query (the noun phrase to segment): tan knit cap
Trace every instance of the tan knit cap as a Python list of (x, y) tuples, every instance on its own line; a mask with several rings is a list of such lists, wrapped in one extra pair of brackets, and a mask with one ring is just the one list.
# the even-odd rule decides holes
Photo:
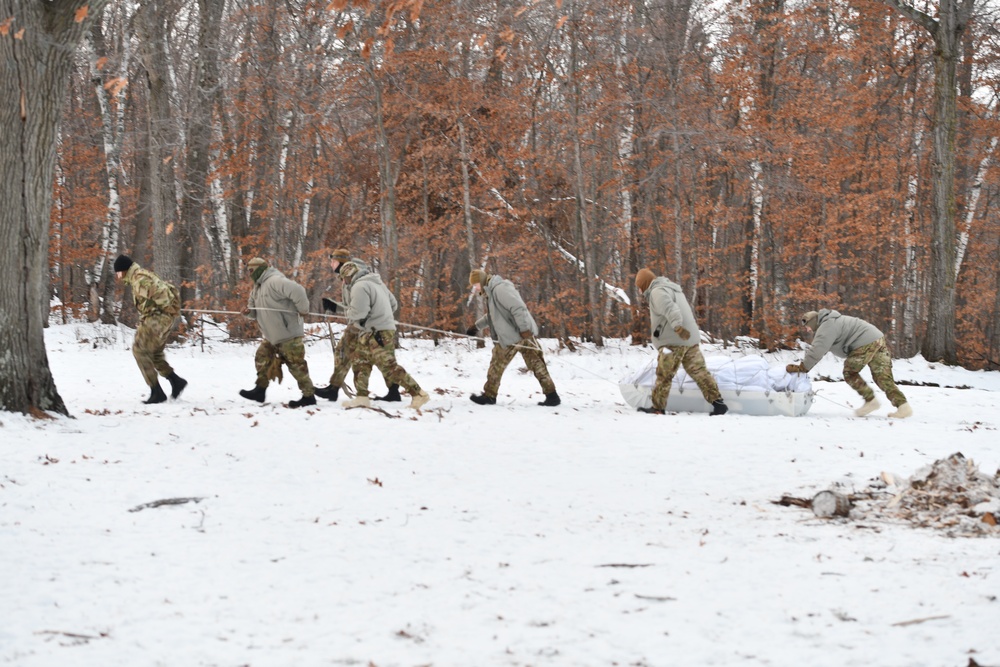
[(338, 248), (330, 255), (330, 259), (338, 261), (342, 263), (350, 260), (351, 256), (349, 252), (346, 248)]
[(644, 293), (649, 287), (655, 276), (653, 272), (647, 268), (642, 268), (636, 273), (635, 284), (639, 291)]
[(818, 327), (818, 311), (809, 311), (802, 315), (801, 321), (803, 325), (810, 328), (814, 330)]
[(470, 272), (469, 279), (469, 285), (471, 286), (477, 283), (481, 284), (485, 287), (487, 279), (487, 274), (484, 270), (480, 269), (475, 269)]

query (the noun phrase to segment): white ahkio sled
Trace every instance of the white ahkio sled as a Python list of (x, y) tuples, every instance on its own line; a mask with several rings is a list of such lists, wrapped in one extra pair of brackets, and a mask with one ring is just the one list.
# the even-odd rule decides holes
[[(715, 379), (730, 414), (742, 414), (758, 416), (801, 416), (807, 413), (815, 397), (808, 374), (802, 373), (788, 374), (783, 364), (772, 367), (760, 356), (747, 356), (742, 358), (719, 357), (706, 357), (707, 368)], [(669, 412), (710, 412), (712, 408), (692, 378), (681, 368), (674, 377), (666, 407)], [(625, 401), (634, 409), (652, 407), (651, 393), (655, 382), (657, 357), (654, 357), (646, 367), (621, 380), (619, 386)]]

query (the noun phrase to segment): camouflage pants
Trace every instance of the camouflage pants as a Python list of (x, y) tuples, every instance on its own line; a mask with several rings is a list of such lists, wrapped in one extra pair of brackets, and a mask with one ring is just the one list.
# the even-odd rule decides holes
[(367, 332), (359, 336), (355, 344), (353, 360), (355, 388), (358, 396), (367, 396), (369, 380), (373, 365), (377, 366), (383, 375), (387, 384), (397, 384), (413, 396), (421, 391), (420, 386), (398, 362), (395, 357), (395, 346), (396, 332), (389, 330), (377, 332), (382, 341), (381, 345), (372, 332)]
[(175, 320), (173, 316), (163, 314), (148, 317), (142, 320), (138, 325), (133, 343), (132, 352), (147, 385), (152, 386), (158, 382), (158, 375), (165, 377), (173, 373), (173, 369), (166, 360), (164, 350)]
[(266, 388), (270, 382), (269, 371), (272, 361), (276, 356), (287, 367), (291, 375), (295, 378), (302, 393), (306, 397), (314, 395), (314, 387), (310, 378), (305, 356), (304, 342), (302, 337), (296, 337), (278, 344), (273, 344), (265, 340), (260, 343), (255, 355), (255, 363), (257, 375), (256, 386)]
[(548, 394), (556, 391), (554, 383), (548, 371), (539, 342), (533, 337), (528, 339), (522, 339), (520, 343), (510, 346), (502, 346), (498, 344), (494, 344), (486, 381), (482, 394), (493, 398), (497, 396), (503, 372), (519, 351), (527, 367), (534, 374), (540, 385), (543, 393)]
[(659, 410), (665, 410), (668, 399), (672, 381), (679, 367), (683, 366), (685, 370), (695, 381), (706, 400), (711, 403), (721, 398), (717, 383), (708, 370), (703, 356), (698, 345), (669, 347), (670, 352), (666, 353), (662, 347), (659, 354), (656, 375), (656, 381), (652, 394), (652, 408)]
[(860, 371), (866, 366), (870, 368), (872, 376), (877, 385), (883, 390), (895, 408), (908, 401), (896, 384), (893, 377), (891, 356), (884, 337), (876, 341), (858, 348), (851, 352), (845, 360), (843, 371), (845, 382), (863, 397), (866, 402), (874, 399), (874, 392), (860, 375)]
[(335, 386), (339, 387), (343, 386), (347, 374), (352, 368), (351, 358), (355, 355), (353, 349), (356, 338), (352, 340), (350, 336), (345, 332), (338, 341), (334, 353), (334, 370), (329, 382), (329, 386)]

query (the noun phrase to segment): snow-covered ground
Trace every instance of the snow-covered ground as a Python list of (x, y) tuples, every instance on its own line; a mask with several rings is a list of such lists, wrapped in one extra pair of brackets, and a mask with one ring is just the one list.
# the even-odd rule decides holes
[[(131, 330), (67, 324), (47, 331), (50, 364), (73, 419), (41, 420), (0, 412), (0, 664), (23, 667), (375, 665), (630, 665), (925, 666), (1000, 665), (1000, 538), (957, 538), (888, 521), (819, 520), (807, 509), (772, 504), (784, 494), (807, 498), (836, 482), (863, 489), (884, 470), (903, 476), (958, 451), (991, 475), (1000, 465), (1000, 374), (941, 367), (917, 359), (896, 361), (896, 378), (941, 386), (903, 386), (916, 414), (909, 421), (888, 421), (888, 405), (867, 419), (852, 416), (859, 399), (843, 382), (815, 382), (819, 397), (804, 418), (638, 414), (625, 406), (617, 380), (647, 363), (652, 353), (617, 342), (568, 352), (545, 340), (548, 363), (564, 403), (556, 409), (538, 407), (539, 387), (517, 358), (505, 374), (498, 406), (477, 407), (467, 397), (482, 388), (491, 351), (467, 343), (406, 340), (398, 359), (434, 398), (420, 415), (393, 403), (386, 414), (322, 401), (316, 409), (290, 410), (281, 404), (300, 395), (291, 376), (271, 388), (265, 406), (245, 401), (236, 391), (253, 386), (253, 346), (211, 340), (168, 349), (168, 359), (190, 384), (179, 401), (145, 407), (146, 390), (130, 353)], [(312, 377), (323, 386), (333, 368), (329, 342), (317, 339), (307, 348)], [(840, 364), (829, 355), (812, 374), (840, 379)], [(137, 509), (147, 502), (196, 497), (201, 501)], [(802, 356), (785, 353), (767, 359), (782, 364)], [(706, 355), (747, 353), (705, 348)], [(385, 389), (376, 370), (372, 391)]]

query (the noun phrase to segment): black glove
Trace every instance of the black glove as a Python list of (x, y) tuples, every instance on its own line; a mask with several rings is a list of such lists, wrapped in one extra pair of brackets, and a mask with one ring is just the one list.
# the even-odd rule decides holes
[(336, 302), (327, 298), (322, 298), (322, 303), (324, 311), (330, 313), (336, 313), (338, 307)]
[(466, 331), (466, 335), (471, 336), (478, 336), (478, 330), (476, 326), (472, 324)]
[(384, 347), (386, 345), (385, 344), (381, 335), (381, 332), (377, 331), (373, 333), (374, 338), (379, 345), (380, 346)]
[(657, 328), (653, 333), (654, 337), (658, 338), (660, 336), (661, 332), (661, 328)]

